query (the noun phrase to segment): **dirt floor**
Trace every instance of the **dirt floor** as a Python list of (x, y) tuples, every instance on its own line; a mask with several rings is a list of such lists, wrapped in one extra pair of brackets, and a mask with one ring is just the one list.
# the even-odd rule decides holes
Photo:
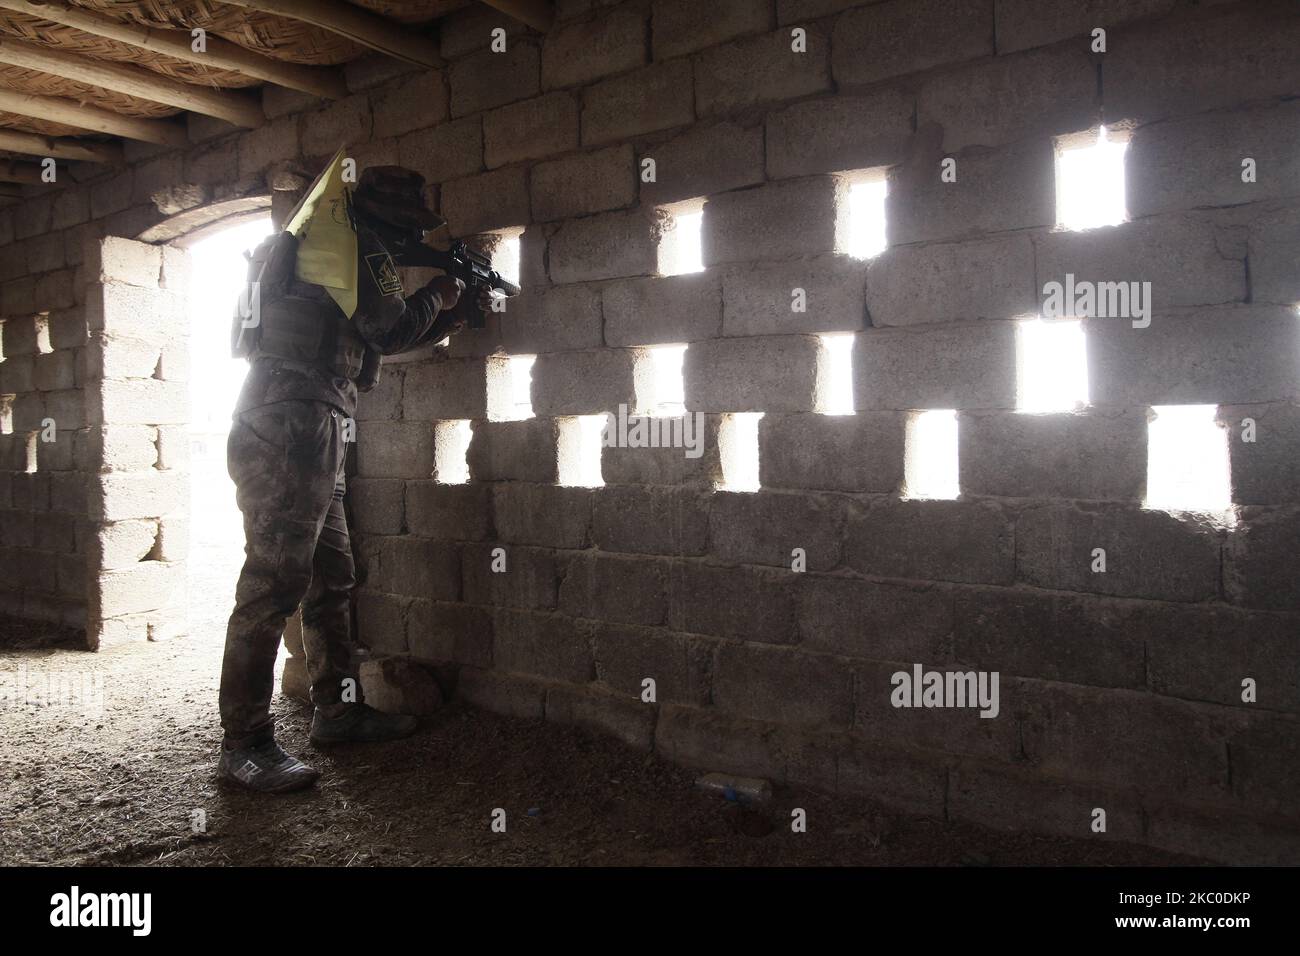
[[(587, 732), (448, 706), (409, 741), (318, 753), (307, 742), (309, 712), (294, 701), (276, 698), (282, 744), (326, 773), (318, 787), (300, 794), (265, 798), (228, 790), (213, 775), (219, 735), (215, 713), (221, 632), (210, 624), (201, 633), (163, 643), (111, 646), (96, 655), (51, 645), (52, 634), (29, 626), (9, 626), (0, 645), (0, 864), (327, 865), (524, 865), (1163, 864), (1197, 862), (1146, 849), (1106, 843), (1016, 836), (885, 811), (866, 802), (780, 791), (766, 810), (748, 810), (694, 789), (695, 773)], [(791, 834), (787, 820), (794, 806), (806, 807), (811, 826), (806, 834)], [(491, 833), (489, 816), (497, 806), (507, 811), (507, 833)], [(195, 810), (202, 810), (207, 832), (194, 832)]]

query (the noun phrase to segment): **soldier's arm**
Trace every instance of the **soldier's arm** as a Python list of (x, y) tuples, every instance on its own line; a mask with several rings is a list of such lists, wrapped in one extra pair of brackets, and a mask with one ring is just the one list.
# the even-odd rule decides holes
[(358, 229), (357, 308), (352, 320), (357, 331), (376, 352), (387, 355), (404, 351), (430, 341), (437, 341), (449, 334), (455, 323), (450, 312), (442, 312), (443, 302), (437, 291), (427, 286), (403, 297), (395, 263), (380, 239), (372, 230), (363, 226)]

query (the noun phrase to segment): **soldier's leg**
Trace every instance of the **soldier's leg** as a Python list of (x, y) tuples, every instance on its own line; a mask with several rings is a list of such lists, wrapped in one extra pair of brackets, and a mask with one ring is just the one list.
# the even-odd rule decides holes
[[(350, 593), (355, 584), (355, 571), (346, 517), (342, 501), (345, 490), (344, 476), (340, 471), (315, 550), (313, 581), (303, 606), (302, 621), (306, 664), (312, 690), (312, 702), (319, 707), (333, 708), (342, 701), (343, 681), (357, 678), (350, 634)], [(359, 692), (352, 700), (360, 700)]]
[(248, 746), (270, 738), (274, 727), (269, 708), (273, 689), (274, 665), (285, 621), (308, 592), (317, 540), (331, 504), (341, 448), (336, 418), (329, 407), (318, 402), (288, 401), (253, 409), (237, 415), (228, 444), (229, 469), (237, 489), (237, 501), (244, 516), (247, 557), (236, 588), (235, 606), (228, 627), (220, 691), (220, 709), (227, 747)]

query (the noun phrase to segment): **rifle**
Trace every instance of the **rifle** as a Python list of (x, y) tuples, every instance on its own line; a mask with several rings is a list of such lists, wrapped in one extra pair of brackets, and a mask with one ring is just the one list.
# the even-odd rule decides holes
[(463, 240), (453, 241), (447, 251), (435, 249), (413, 238), (408, 241), (394, 244), (391, 250), (394, 260), (399, 266), (412, 267), (436, 268), (464, 283), (466, 288), (452, 314), (472, 328), (483, 328), (486, 319), (476, 302), (482, 288), (491, 288), (511, 297), (520, 294), (519, 286), (505, 279), (493, 269), (489, 258), (468, 247)]

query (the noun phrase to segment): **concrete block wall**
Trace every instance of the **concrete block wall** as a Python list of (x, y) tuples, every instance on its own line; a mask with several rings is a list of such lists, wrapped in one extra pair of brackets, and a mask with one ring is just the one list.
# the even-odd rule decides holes
[[(247, 133), (196, 123), (191, 150), (141, 155), (93, 208), (79, 186), (12, 219), (25, 257), (60, 209), (116, 236), (161, 220), (157, 191), (211, 199), (265, 190), (285, 164), (312, 171), (343, 141), (366, 163), (401, 162), (423, 171), (456, 236), (520, 229), (522, 295), (482, 330), (386, 365), (382, 384), (362, 400), (349, 500), (363, 580), (355, 605), (360, 637), (375, 655), (436, 665), (467, 701), (505, 712), (592, 726), (691, 766), (756, 774), (1001, 827), (1127, 840), (1248, 862), (1300, 860), (1298, 591), (1290, 567), (1300, 536), (1297, 322), (1300, 197), (1296, 136), (1300, 10), (1277, 0), (1110, 2), (999, 0), (777, 0), (573, 2), (544, 37), (482, 8), (449, 15), (442, 29), (443, 70), (377, 75), (349, 68), (352, 95), (331, 105), (268, 88), (268, 127)], [(1091, 406), (1074, 414), (1018, 415), (1015, 320), (1040, 309), (1042, 284), (1067, 272), (1101, 281), (1152, 281), (1155, 309), (1149, 329), (1101, 319), (1087, 322)], [(1214, 403), (1224, 424), (1257, 423), (1257, 442), (1230, 441), (1235, 527), (1144, 509), (1148, 409), (1170, 403)], [(601, 488), (570, 485), (578, 417), (646, 402), (646, 347), (685, 343), (685, 409), (703, 415), (704, 453), (689, 459), (678, 449), (603, 448)], [(1055, 140), (1105, 124), (1126, 134), (1127, 222), (1083, 234), (1056, 228)], [(908, 414), (927, 408), (957, 408), (961, 495), (955, 500), (903, 499)], [(914, 666), (1000, 673), (1001, 712), (891, 707), (891, 674)], [(844, 255), (845, 172), (886, 174), (888, 250), (866, 262)], [(718, 491), (730, 414), (759, 411), (760, 491)], [(672, 203), (703, 199), (703, 273), (663, 276), (660, 244), (674, 229)], [(828, 369), (819, 333), (853, 333), (853, 416), (824, 415)], [(535, 355), (531, 419), (512, 420), (500, 392), (508, 354)], [(20, 268), (0, 286), (7, 301), (35, 294), (31, 270)], [(464, 459), (469, 482), (440, 482), (442, 463)], [(507, 53), (487, 50), (493, 26), (508, 28)], [(957, 182), (940, 180), (942, 159), (956, 159)], [(1094, 548), (1108, 553), (1106, 574), (1090, 570)], [(807, 293), (807, 312), (789, 310), (794, 287)], [(1106, 53), (1091, 50), (1093, 28), (1106, 28)], [(1257, 181), (1241, 182), (1242, 159), (1256, 160)], [(1097, 807), (1108, 813), (1105, 833), (1090, 829)], [(1258, 681), (1257, 699), (1242, 700), (1243, 679)]]

